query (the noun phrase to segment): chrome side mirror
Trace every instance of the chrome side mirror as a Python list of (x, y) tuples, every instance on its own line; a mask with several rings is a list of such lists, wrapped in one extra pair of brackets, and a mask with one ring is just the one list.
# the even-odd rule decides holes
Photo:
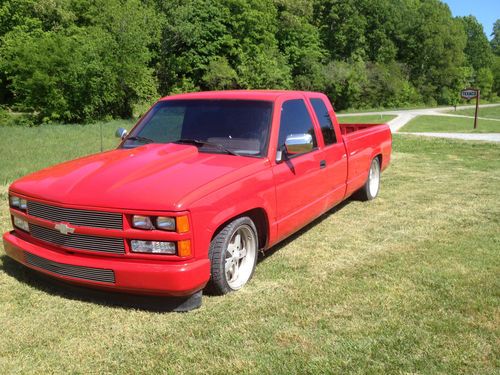
[(121, 127), (117, 129), (115, 133), (115, 136), (122, 139), (122, 140), (128, 135), (128, 131), (125, 129)]
[(293, 155), (310, 152), (313, 148), (313, 137), (309, 134), (305, 133), (303, 134), (292, 134), (287, 136), (285, 143), (285, 148), (287, 155)]

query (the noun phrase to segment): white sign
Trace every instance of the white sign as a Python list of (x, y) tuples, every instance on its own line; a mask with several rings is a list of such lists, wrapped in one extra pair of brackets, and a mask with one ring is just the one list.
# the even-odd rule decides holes
[(478, 90), (474, 89), (465, 89), (461, 91), (461, 97), (468, 100), (476, 98), (478, 95)]

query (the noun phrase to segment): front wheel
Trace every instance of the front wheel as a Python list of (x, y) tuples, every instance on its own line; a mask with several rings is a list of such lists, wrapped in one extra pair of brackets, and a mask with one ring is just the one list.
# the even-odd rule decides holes
[(253, 274), (255, 269), (259, 244), (256, 227), (252, 220), (247, 217), (240, 217), (227, 224), (213, 239), (210, 246), (209, 255), (211, 263), (211, 278), (207, 286), (207, 290), (214, 294), (222, 295), (240, 289), (249, 281)]
[(364, 186), (360, 189), (358, 193), (358, 197), (362, 200), (366, 201), (374, 199), (378, 195), (380, 188), (380, 174), (381, 176), (380, 162), (378, 156), (371, 161), (371, 162), (367, 180)]

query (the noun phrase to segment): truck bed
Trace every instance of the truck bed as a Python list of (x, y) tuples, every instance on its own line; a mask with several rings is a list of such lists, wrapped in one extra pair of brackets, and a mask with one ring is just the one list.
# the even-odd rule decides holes
[(342, 134), (344, 135), (358, 131), (367, 129), (371, 129), (378, 126), (383, 125), (387, 125), (385, 124), (368, 124), (364, 123), (356, 124), (345, 123), (341, 123), (339, 124)]

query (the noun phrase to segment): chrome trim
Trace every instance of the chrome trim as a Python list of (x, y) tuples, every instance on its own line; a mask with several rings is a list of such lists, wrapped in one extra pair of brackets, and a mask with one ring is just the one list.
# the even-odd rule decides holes
[(305, 134), (291, 134), (286, 137), (285, 146), (286, 151), (288, 155), (292, 155), (304, 153), (311, 151), (313, 148), (313, 139), (311, 134), (303, 133)]
[(61, 233), (65, 235), (71, 234), (74, 233), (75, 229), (75, 228), (69, 226), (64, 223), (58, 223), (53, 227)]
[(55, 206), (28, 200), (28, 215), (51, 221), (58, 223), (64, 222), (78, 226), (82, 226), (123, 230), (123, 218), (121, 213), (106, 212), (66, 208)]
[(55, 274), (80, 279), (113, 284), (115, 283), (115, 275), (113, 270), (78, 266), (54, 262), (27, 252), (25, 252), (25, 259), (27, 264), (40, 268)]
[(30, 232), (31, 236), (37, 239), (53, 244), (66, 248), (108, 253), (117, 254), (125, 254), (124, 238), (108, 237), (104, 237), (80, 234), (79, 233), (68, 235), (62, 234), (58, 231), (40, 226), (35, 224), (30, 224)]

